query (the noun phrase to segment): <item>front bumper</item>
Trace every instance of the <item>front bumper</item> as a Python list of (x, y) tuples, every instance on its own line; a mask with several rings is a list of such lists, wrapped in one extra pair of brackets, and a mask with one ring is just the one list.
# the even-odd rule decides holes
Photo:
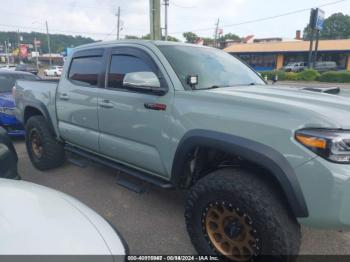
[(346, 230), (350, 230), (350, 165), (332, 163), (322, 158), (318, 157), (295, 169), (296, 174), (303, 192), (309, 213), (309, 217), (298, 219), (301, 224), (323, 229)]

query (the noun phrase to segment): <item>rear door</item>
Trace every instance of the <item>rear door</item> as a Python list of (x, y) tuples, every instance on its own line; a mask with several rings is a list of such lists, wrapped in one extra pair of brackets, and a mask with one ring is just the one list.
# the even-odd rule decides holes
[[(156, 57), (144, 49), (133, 47), (117, 47), (111, 50), (110, 60), (107, 67), (106, 84), (105, 89), (101, 90), (98, 109), (100, 129), (100, 152), (104, 155), (117, 161), (154, 174), (163, 176), (167, 176), (163, 163), (165, 159), (170, 158), (168, 149), (169, 143), (168, 129), (170, 118), (170, 105), (174, 95), (174, 89), (169, 87), (165, 73)], [(168, 92), (162, 96), (146, 93), (139, 91), (133, 91), (126, 89), (123, 85), (123, 80), (126, 74), (135, 72), (152, 72), (156, 74), (160, 80), (162, 87), (167, 88)]]
[(105, 65), (104, 58), (104, 49), (77, 51), (73, 56), (65, 76), (61, 78), (56, 98), (57, 114), (59, 123), (58, 124), (61, 136), (68, 142), (92, 151), (98, 152), (99, 148), (99, 137), (97, 109), (98, 103), (98, 96), (104, 81), (104, 69)]

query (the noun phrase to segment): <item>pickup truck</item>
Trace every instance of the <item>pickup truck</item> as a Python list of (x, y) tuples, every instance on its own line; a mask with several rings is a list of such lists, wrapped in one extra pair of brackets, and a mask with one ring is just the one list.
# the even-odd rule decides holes
[(257, 73), (230, 54), (213, 48), (179, 43), (156, 41), (125, 40), (121, 41), (95, 43), (76, 48), (66, 62), (59, 82), (33, 81), (17, 81), (14, 90), (17, 117), (25, 126), (27, 151), (34, 166), (41, 170), (55, 169), (64, 163), (66, 151), (104, 164), (164, 188), (176, 188), (189, 194), (184, 214), (188, 231), (194, 246), (199, 254), (216, 254), (237, 261), (249, 261), (260, 255), (271, 255), (279, 257), (283, 261), (291, 261), (300, 250), (300, 224), (321, 228), (345, 230), (350, 228), (350, 102), (348, 92), (335, 88), (293, 88), (267, 84)]

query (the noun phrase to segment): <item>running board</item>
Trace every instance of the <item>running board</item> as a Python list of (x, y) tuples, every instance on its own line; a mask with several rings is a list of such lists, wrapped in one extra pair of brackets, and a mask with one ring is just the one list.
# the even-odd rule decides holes
[(96, 162), (109, 167), (117, 170), (144, 181), (162, 188), (165, 189), (169, 189), (173, 188), (173, 185), (167, 181), (164, 180), (138, 170), (134, 169), (122, 164), (103, 158), (70, 145), (66, 145), (65, 150)]

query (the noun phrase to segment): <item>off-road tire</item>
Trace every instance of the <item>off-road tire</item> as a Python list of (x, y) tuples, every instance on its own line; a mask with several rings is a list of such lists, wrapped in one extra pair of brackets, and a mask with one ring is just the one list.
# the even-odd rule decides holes
[(210, 174), (198, 181), (190, 191), (185, 212), (185, 216), (188, 233), (194, 246), (199, 254), (208, 255), (221, 255), (209, 240), (208, 235), (203, 224), (203, 216), (209, 203), (214, 203), (223, 201), (232, 203), (235, 208), (239, 208), (241, 212), (248, 215), (252, 222), (252, 224), (257, 233), (259, 248), (257, 255), (246, 261), (294, 261), (299, 251), (301, 235), (299, 225), (288, 208), (287, 204), (283, 202), (283, 197), (276, 187), (271, 184), (265, 182), (262, 177), (250, 171), (237, 169), (220, 169)]
[[(65, 157), (65, 153), (63, 145), (58, 141), (56, 140), (43, 116), (32, 116), (27, 122), (25, 127), (26, 131), (26, 145), (27, 151), (32, 162), (35, 167), (40, 170), (47, 170), (59, 167), (64, 163)], [(31, 139), (31, 133), (36, 132), (38, 137), (40, 140), (43, 152), (41, 157), (37, 157), (33, 151), (33, 147)]]

